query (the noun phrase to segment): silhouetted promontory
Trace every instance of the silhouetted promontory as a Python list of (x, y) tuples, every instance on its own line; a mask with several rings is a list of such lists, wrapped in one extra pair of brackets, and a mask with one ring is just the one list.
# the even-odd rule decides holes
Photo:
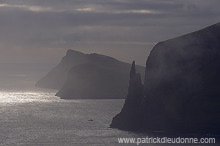
[[(92, 54), (86, 54), (76, 51), (72, 50), (68, 50), (66, 56), (64, 56), (60, 63), (36, 84), (38, 87), (47, 88), (51, 88), (60, 89), (56, 95), (64, 99), (89, 98), (105, 99), (108, 98), (124, 98), (127, 93), (128, 82), (129, 76), (129, 70), (131, 65), (129, 63), (125, 63), (108, 56), (103, 55), (94, 53)], [(137, 69), (143, 76), (146, 68), (138, 66)]]
[[(131, 100), (130, 96), (127, 97), (124, 107), (121, 113), (115, 117), (113, 119), (111, 127), (123, 129), (163, 131), (182, 133), (208, 133), (213, 134), (220, 133), (220, 62), (220, 23), (219, 23), (203, 29), (183, 36), (158, 43), (152, 50), (146, 62), (146, 71), (143, 92), (141, 85), (138, 90), (133, 86), (133, 90), (137, 91), (140, 90), (140, 93), (135, 93), (132, 99), (136, 98), (136, 102), (132, 102), (128, 105), (132, 108), (126, 108), (127, 102)], [(136, 115), (135, 117), (133, 113), (139, 111)], [(130, 83), (129, 91), (132, 85), (131, 81)], [(143, 93), (143, 97), (138, 96), (142, 94)], [(142, 99), (141, 103), (138, 102)]]

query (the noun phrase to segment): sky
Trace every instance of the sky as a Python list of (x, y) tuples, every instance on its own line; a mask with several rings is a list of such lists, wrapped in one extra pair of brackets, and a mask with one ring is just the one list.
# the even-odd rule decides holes
[(98, 53), (111, 56), (123, 61), (128, 62), (135, 60), (137, 64), (144, 65), (153, 46), (158, 42), (179, 36), (190, 32), (195, 31), (210, 25), (220, 22), (220, 0), (0, 0), (0, 63), (55, 63), (60, 61), (61, 57), (63, 57), (68, 49), (72, 49), (87, 53)]

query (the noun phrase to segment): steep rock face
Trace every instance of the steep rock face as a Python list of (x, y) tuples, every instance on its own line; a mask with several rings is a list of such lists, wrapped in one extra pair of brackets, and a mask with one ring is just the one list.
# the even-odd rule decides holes
[[(113, 118), (112, 122), (113, 123), (109, 126), (113, 128), (127, 129), (132, 130), (139, 129), (141, 125), (142, 118), (141, 111), (141, 103), (143, 99), (143, 85), (141, 81), (141, 75), (138, 73), (136, 73), (135, 64), (135, 62), (133, 62), (132, 65), (130, 72), (130, 79), (129, 83), (128, 94), (124, 105), (120, 113)], [(127, 122), (128, 121), (130, 122)]]
[(86, 98), (98, 99), (107, 98), (124, 98), (124, 96), (127, 92), (127, 74), (126, 69), (121, 71), (119, 67), (111, 66), (110, 67), (105, 65), (94, 63), (88, 63), (86, 64), (80, 65), (72, 68), (69, 73), (66, 81), (64, 85), (58, 92), (56, 95), (64, 99), (76, 99), (81, 98), (79, 99)]
[[(66, 56), (61, 60), (62, 61), (35, 85), (38, 87), (47, 88), (51, 88), (60, 89), (56, 95), (64, 99), (85, 98), (125, 98), (127, 91), (130, 64), (119, 61), (111, 57), (99, 54), (86, 54), (72, 50), (68, 50)], [(145, 71), (145, 67), (138, 66), (137, 70), (143, 75)]]
[(66, 54), (67, 55), (63, 57), (60, 63), (56, 66), (50, 71), (49, 71), (47, 75), (42, 78), (36, 83), (36, 87), (44, 88), (55, 89), (59, 89), (63, 86), (64, 82), (66, 79), (67, 74), (70, 69), (74, 66), (88, 62), (88, 59), (85, 54), (74, 50), (68, 50)]
[[(117, 60), (111, 57), (99, 54), (94, 53), (92, 54), (84, 54), (84, 53), (73, 50), (68, 50), (66, 54), (62, 59), (61, 62), (50, 71), (49, 71), (47, 75), (42, 78), (36, 83), (36, 87), (54, 89), (61, 89), (66, 81), (70, 70), (74, 67), (79, 66), (77, 65), (90, 64), (88, 63), (97, 64), (111, 66), (115, 64), (116, 65), (120, 66), (128, 72), (129, 70), (129, 64)], [(141, 72), (139, 73), (144, 74), (144, 67), (138, 66), (138, 68), (137, 69)], [(126, 74), (128, 78), (128, 73), (126, 73)]]
[(153, 49), (147, 61), (146, 67), (145, 84), (145, 94), (146, 98), (144, 120), (144, 128), (149, 129), (156, 130), (192, 132), (196, 131), (198, 132), (220, 131), (220, 118), (219, 114), (220, 110), (220, 35), (220, 23), (201, 30), (170, 40), (158, 43)]
[[(142, 130), (149, 130), (194, 133), (220, 133), (220, 118), (219, 114), (220, 110), (220, 37), (220, 23), (214, 25), (192, 33), (176, 38), (158, 43), (152, 50), (147, 60), (144, 87), (144, 99), (141, 105), (142, 109), (140, 113), (142, 117), (141, 121), (142, 125), (140, 126)], [(128, 120), (127, 123), (131, 123), (133, 122)], [(129, 114), (129, 109), (126, 113)]]

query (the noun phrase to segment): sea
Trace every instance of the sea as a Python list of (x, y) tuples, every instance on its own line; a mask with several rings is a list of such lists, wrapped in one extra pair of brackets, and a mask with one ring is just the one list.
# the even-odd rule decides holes
[[(24, 74), (0, 74), (0, 146), (91, 146), (108, 146), (137, 145), (139, 144), (135, 143), (126, 144), (119, 143), (119, 138), (142, 138), (151, 137), (153, 133), (145, 133), (126, 131), (109, 128), (113, 117), (121, 111), (125, 100), (121, 99), (87, 99), (65, 100), (55, 96), (56, 90), (52, 90), (36, 88), (34, 85), (39, 75), (36, 79), (30, 75)], [(169, 144), (145, 144), (140, 144), (141, 145), (146, 145), (150, 146), (161, 145), (171, 145)], [(180, 145), (186, 145), (185, 143)], [(202, 144), (203, 146), (208, 144)]]

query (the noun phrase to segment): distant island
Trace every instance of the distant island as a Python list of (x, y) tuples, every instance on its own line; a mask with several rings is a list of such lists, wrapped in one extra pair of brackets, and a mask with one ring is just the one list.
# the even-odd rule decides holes
[(123, 108), (121, 112), (113, 118), (110, 127), (127, 130), (158, 131), (163, 131), (177, 133), (188, 133), (211, 134), (220, 134), (220, 60), (220, 23), (216, 24), (195, 32), (179, 37), (158, 43), (152, 50), (146, 62), (146, 71), (144, 83), (142, 85), (140, 74), (137, 73), (135, 67), (135, 62), (134, 61), (130, 71), (130, 83), (127, 97)]
[[(45, 76), (39, 80), (36, 84), (36, 86), (42, 88), (56, 89), (60, 90), (55, 94), (63, 99), (111, 99), (118, 99), (125, 98), (127, 91), (129, 76), (129, 72), (131, 64), (119, 61), (114, 58), (107, 56), (95, 53), (91, 54), (86, 54), (73, 50), (68, 50), (66, 54), (62, 59), (60, 63), (55, 67)], [(137, 69), (143, 76), (146, 68), (137, 65)]]

